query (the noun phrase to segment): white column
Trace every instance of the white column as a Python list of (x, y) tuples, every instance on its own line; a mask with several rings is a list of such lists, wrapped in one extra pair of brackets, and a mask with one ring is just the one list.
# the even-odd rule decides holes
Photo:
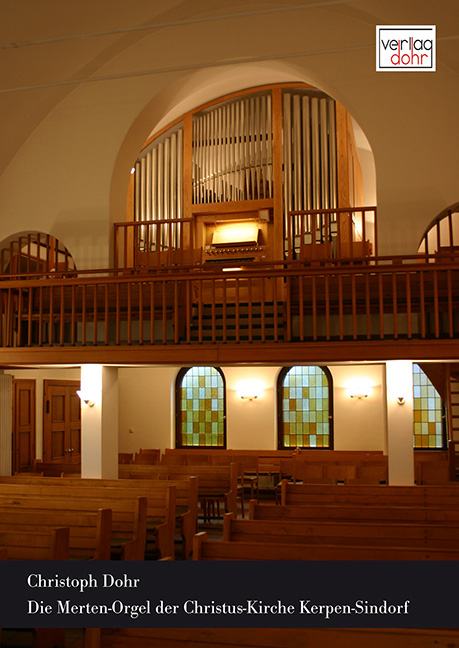
[(4, 373), (0, 374), (0, 475), (12, 475), (12, 466), (12, 376)]
[(413, 418), (413, 394), (412, 361), (391, 361), (386, 363), (387, 426), (389, 485), (414, 485)]
[(81, 421), (81, 467), (82, 477), (91, 478), (118, 478), (118, 372), (117, 368), (98, 365), (81, 365), (81, 396), (82, 400)]

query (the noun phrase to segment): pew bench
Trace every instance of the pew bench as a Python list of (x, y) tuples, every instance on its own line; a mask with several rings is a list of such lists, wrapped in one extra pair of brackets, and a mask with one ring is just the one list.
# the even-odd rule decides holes
[[(40, 492), (73, 497), (88, 497), (100, 501), (111, 497), (116, 501), (112, 506), (114, 513), (113, 530), (118, 533), (123, 532), (122, 522), (127, 522), (126, 517), (121, 520), (120, 500), (135, 502), (139, 497), (146, 498), (147, 504), (146, 516), (151, 536), (156, 536), (155, 542), (160, 556), (170, 556), (174, 545), (176, 506), (174, 493), (177, 489), (176, 483), (147, 480), (143, 482), (113, 479), (95, 479), (64, 477), (58, 479), (45, 477), (41, 478), (26, 476), (16, 476), (12, 477), (0, 477), (0, 494), (9, 487), (13, 488), (13, 492), (20, 492), (24, 487), (28, 493), (30, 488)], [(181, 512), (180, 524), (187, 541), (187, 546), (191, 553), (192, 537), (196, 531), (197, 505), (197, 487), (195, 478), (191, 483), (180, 482), (180, 502), (185, 510)], [(134, 529), (134, 539), (143, 533), (142, 522), (138, 521), (139, 511), (134, 518), (139, 526)], [(144, 559), (140, 547), (135, 556), (128, 559)], [(140, 538), (139, 543), (145, 552), (145, 545)], [(188, 511), (188, 504), (192, 510)]]
[[(4, 538), (8, 535), (26, 536), (36, 534), (41, 536), (52, 533), (53, 529), (60, 526), (65, 526), (69, 531), (69, 537), (67, 541), (67, 558), (74, 559), (110, 560), (110, 547), (112, 514), (110, 509), (100, 509), (96, 512), (76, 512), (65, 509), (51, 509), (20, 506), (5, 506), (0, 502), (0, 535)], [(33, 503), (41, 506), (41, 501)], [(13, 553), (9, 552), (9, 558)]]
[(32, 467), (32, 472), (39, 473), (43, 476), (54, 477), (59, 477), (65, 475), (74, 475), (76, 476), (81, 475), (81, 465), (64, 462), (44, 462), (40, 460), (34, 460)]
[(69, 554), (69, 538), (70, 532), (68, 527), (56, 527), (56, 528), (44, 530), (42, 532), (32, 531), (22, 531), (18, 532), (14, 531), (0, 532), (0, 555), (2, 560), (68, 560)]
[(233, 514), (225, 514), (222, 540), (234, 542), (251, 542), (309, 544), (338, 545), (390, 546), (459, 549), (459, 521), (455, 524), (440, 524), (370, 521), (356, 522), (340, 521), (336, 522), (303, 520), (237, 520)]
[[(146, 501), (138, 500), (128, 501), (109, 499), (105, 500), (48, 494), (37, 495), (32, 492), (11, 495), (0, 492), (0, 511), (31, 513), (39, 513), (43, 515), (53, 515), (76, 528), (72, 533), (75, 557), (109, 560), (112, 553), (125, 560), (143, 560), (145, 553), (146, 523)], [(88, 527), (91, 513), (96, 521), (96, 526)], [(78, 520), (85, 519), (84, 526), (78, 526)], [(171, 550), (169, 545), (165, 545), (164, 552)], [(99, 509), (107, 512), (100, 514)], [(81, 515), (87, 516), (81, 519)]]
[(179, 531), (183, 545), (183, 554), (186, 559), (191, 555), (193, 538), (197, 530), (198, 518), (198, 477), (193, 475), (185, 475), (178, 479), (161, 480), (160, 475), (151, 471), (152, 465), (131, 464), (118, 467), (120, 478), (116, 480), (102, 480), (102, 484), (125, 489), (129, 486), (125, 482), (130, 479), (129, 488), (135, 488), (138, 492), (147, 496), (152, 489), (159, 490), (169, 487), (175, 487), (176, 493), (176, 510), (178, 518)]
[(236, 512), (238, 492), (241, 496), (238, 486), (238, 465), (233, 463), (228, 466), (196, 465), (166, 465), (162, 464), (156, 465), (128, 465), (119, 470), (123, 477), (129, 476), (131, 478), (140, 475), (158, 479), (164, 479), (176, 481), (186, 479), (193, 476), (198, 478), (198, 497), (205, 519), (220, 515), (220, 504), (226, 512)]
[[(61, 500), (62, 508), (68, 507), (72, 510), (89, 510), (95, 506), (112, 509), (114, 520), (114, 529), (117, 530), (116, 523), (118, 513), (129, 513), (132, 517), (135, 529), (136, 517), (136, 512), (138, 505), (138, 490), (84, 485), (80, 479), (78, 485), (71, 485), (59, 480), (54, 484), (46, 484), (0, 483), (0, 500), (8, 495), (14, 499), (14, 496), (43, 497), (57, 498)], [(165, 488), (152, 491), (147, 499), (147, 509), (146, 516), (150, 534), (153, 538), (160, 557), (172, 556), (174, 552), (175, 522), (176, 518), (175, 487), (166, 484)], [(133, 549), (142, 541), (132, 537), (134, 544)], [(125, 516), (121, 521), (126, 522)], [(139, 557), (130, 559), (142, 559)]]
[(193, 550), (193, 560), (281, 560), (320, 560), (329, 561), (372, 560), (459, 560), (459, 549), (392, 546), (344, 545), (321, 545), (279, 542), (252, 542), (208, 541), (206, 532), (201, 532), (195, 535)]
[(281, 484), (281, 504), (285, 505), (329, 503), (340, 504), (373, 505), (416, 506), (444, 506), (457, 507), (459, 503), (459, 484), (419, 486), (406, 486), (370, 485), (358, 484), (348, 485), (294, 484), (284, 479)]

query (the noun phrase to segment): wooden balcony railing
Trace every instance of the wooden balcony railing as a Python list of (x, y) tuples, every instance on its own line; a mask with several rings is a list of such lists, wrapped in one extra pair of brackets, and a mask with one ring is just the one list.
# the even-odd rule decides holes
[(0, 342), (2, 347), (195, 344), (321, 342), (340, 341), (355, 342), (373, 340), (459, 340), (459, 263), (429, 262), (430, 258), (403, 258), (353, 259), (332, 264), (313, 266), (298, 262), (257, 265), (252, 269), (228, 272), (206, 266), (191, 266), (178, 271), (173, 266), (147, 274), (109, 271), (74, 273), (70, 276), (46, 274), (42, 278), (9, 276), (0, 281)]
[(114, 263), (115, 269), (124, 268), (146, 268), (154, 270), (155, 268), (167, 266), (186, 266), (193, 262), (191, 255), (194, 248), (194, 220), (190, 218), (175, 218), (175, 219), (114, 223)]
[(311, 262), (324, 262), (330, 259), (345, 258), (357, 258), (373, 256), (377, 255), (376, 224), (376, 207), (341, 208), (299, 211), (292, 211), (288, 213), (286, 245), (285, 255), (288, 260), (301, 260)]

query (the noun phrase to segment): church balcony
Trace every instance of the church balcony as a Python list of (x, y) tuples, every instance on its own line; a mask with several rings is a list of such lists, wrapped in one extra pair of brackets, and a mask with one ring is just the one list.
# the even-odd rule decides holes
[(307, 263), (299, 261), (270, 262), (223, 269), (212, 265), (196, 265), (181, 268), (166, 266), (152, 272), (117, 270), (3, 276), (0, 286), (0, 356), (4, 364), (35, 362), (134, 362), (142, 363), (165, 362), (263, 362), (355, 360), (381, 360), (409, 357), (428, 359), (456, 357), (459, 350), (459, 259), (453, 251), (445, 257), (434, 256), (345, 258)]

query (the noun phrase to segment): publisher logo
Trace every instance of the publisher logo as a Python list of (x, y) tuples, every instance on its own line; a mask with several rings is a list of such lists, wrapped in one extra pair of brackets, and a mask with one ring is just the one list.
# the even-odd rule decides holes
[(436, 26), (417, 25), (413, 26), (376, 26), (376, 71), (436, 71), (436, 58), (435, 54), (436, 42)]

